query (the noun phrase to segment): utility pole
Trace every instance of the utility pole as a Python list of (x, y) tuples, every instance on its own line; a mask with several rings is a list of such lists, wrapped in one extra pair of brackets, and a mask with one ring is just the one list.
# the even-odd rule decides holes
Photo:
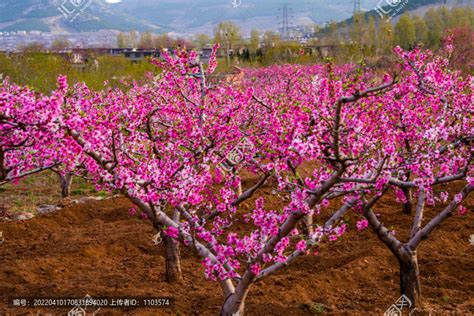
[(361, 12), (361, 1), (359, 0), (354, 0), (354, 16), (357, 13)]
[(283, 33), (286, 38), (290, 37), (289, 36), (289, 30), (288, 13), (288, 5), (286, 4), (284, 4), (283, 7), (282, 25), (283, 29)]
[(227, 47), (226, 48), (227, 62), (229, 66), (230, 64), (230, 40), (229, 36), (233, 36), (233, 33), (225, 33)]
[(291, 9), (287, 6), (289, 5), (285, 3), (280, 10), (282, 11), (281, 22), (281, 29), (282, 37), (287, 39), (287, 38), (291, 37), (289, 35), (289, 12)]

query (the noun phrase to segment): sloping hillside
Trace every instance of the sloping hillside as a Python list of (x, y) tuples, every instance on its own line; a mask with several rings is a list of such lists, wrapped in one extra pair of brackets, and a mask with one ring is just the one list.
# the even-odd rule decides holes
[[(65, 19), (59, 9), (64, 1), (54, 0), (2, 0), (0, 3), (0, 31), (29, 31), (33, 30), (46, 31), (76, 32), (83, 31), (95, 31), (103, 29), (128, 30), (132, 29), (141, 30), (165, 31), (168, 30), (159, 23), (150, 23), (136, 18), (118, 9), (113, 5), (101, 1), (81, 0), (83, 4), (91, 3), (85, 7), (85, 10), (72, 21)], [(70, 5), (66, 8), (71, 10), (76, 7)], [(79, 5), (77, 8), (82, 9)]]

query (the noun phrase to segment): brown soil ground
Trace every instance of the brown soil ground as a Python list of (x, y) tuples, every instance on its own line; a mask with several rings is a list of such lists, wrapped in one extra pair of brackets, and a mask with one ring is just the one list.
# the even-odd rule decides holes
[[(5, 242), (0, 245), (0, 315), (66, 315), (67, 309), (20, 309), (9, 306), (12, 298), (29, 297), (82, 297), (87, 294), (93, 297), (155, 297), (164, 296), (176, 298), (173, 307), (166, 309), (115, 309), (101, 310), (98, 315), (217, 315), (223, 299), (219, 286), (205, 279), (199, 261), (187, 250), (182, 250), (184, 282), (170, 285), (164, 281), (164, 268), (163, 247), (152, 243), (153, 229), (148, 223), (128, 215), (129, 203), (126, 199), (117, 198), (64, 208), (56, 213), (36, 217), (28, 221), (0, 222)], [(308, 256), (300, 258), (285, 270), (253, 286), (247, 301), (247, 315), (307, 315), (316, 314), (355, 315), (382, 314), (399, 296), (397, 260), (368, 229), (361, 233), (354, 231), (356, 216), (350, 213), (346, 219), (352, 229), (341, 240), (323, 247), (319, 256)], [(424, 310), (443, 314), (452, 313), (460, 315), (474, 314), (474, 246), (470, 245), (469, 238), (474, 232), (474, 202), (472, 197), (466, 205), (470, 211), (466, 217), (452, 216), (419, 248), (419, 258)], [(402, 236), (408, 231), (409, 221), (407, 215), (403, 215), (391, 198), (386, 198), (377, 210), (388, 227), (396, 227), (397, 235)], [(434, 214), (433, 210), (428, 210), (427, 217)]]

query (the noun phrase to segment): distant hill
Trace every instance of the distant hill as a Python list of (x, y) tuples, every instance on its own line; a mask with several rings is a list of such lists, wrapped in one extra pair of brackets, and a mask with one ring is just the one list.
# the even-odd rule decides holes
[[(393, 7), (386, 5), (375, 6), (376, 8), (369, 10), (363, 10), (363, 13), (366, 17), (371, 16), (378, 18), (382, 16), (389, 17), (392, 19), (392, 23), (396, 23), (401, 15), (408, 12), (422, 16), (429, 8), (444, 6), (450, 7), (459, 6), (474, 5), (474, 0), (407, 0), (409, 1), (400, 0), (401, 3), (405, 3), (404, 5), (400, 5), (395, 11)], [(352, 25), (353, 21), (353, 16), (352, 16), (338, 23), (338, 27), (344, 27)], [(330, 27), (328, 26), (320, 31), (323, 33), (330, 32)], [(386, 1), (381, 1), (381, 3), (386, 3)]]
[(0, 31), (29, 31), (33, 30), (59, 32), (68, 32), (95, 31), (105, 29), (123, 30), (124, 31), (132, 29), (140, 30), (165, 31), (169, 30), (159, 23), (153, 24), (136, 18), (118, 9), (113, 5), (109, 4), (102, 0), (66, 0), (67, 8), (75, 8), (73, 4), (79, 4), (90, 3), (87, 7), (74, 21), (70, 22), (64, 18), (59, 9), (65, 0), (0, 0)]
[[(173, 31), (182, 33), (211, 32), (217, 23), (223, 20), (232, 20), (239, 24), (246, 32), (252, 28), (267, 29), (278, 29), (282, 14), (283, 1), (277, 0), (241, 0), (241, 5), (234, 7), (231, 0), (125, 0), (117, 4), (110, 4), (103, 0), (69, 0), (65, 1), (78, 3), (92, 1), (91, 5), (71, 24), (63, 19), (58, 9), (65, 0), (0, 0), (0, 31), (39, 30), (43, 31), (64, 32), (93, 31), (103, 29), (113, 29), (125, 31), (132, 29), (143, 31), (148, 30), (156, 32), (165, 31)], [(332, 20), (341, 20), (351, 16), (353, 8), (349, 0), (340, 1), (324, 0), (287, 0), (290, 24), (295, 26), (300, 24), (323, 23)], [(362, 6), (367, 9), (372, 8), (377, 4), (378, 0), (362, 0)]]
[[(351, 16), (353, 11), (351, 0), (338, 1), (330, 0), (241, 0), (241, 4), (235, 8), (232, 4), (232, 0), (165, 0), (158, 1), (154, 0), (124, 0), (118, 7), (138, 18), (150, 21), (159, 21), (173, 29), (180, 32), (212, 32), (214, 26), (223, 20), (231, 20), (237, 22), (247, 34), (251, 28), (266, 29), (277, 29), (281, 24), (283, 12), (283, 4), (287, 3), (290, 26), (315, 23), (322, 23), (332, 20), (340, 21)], [(362, 0), (361, 4), (363, 8), (371, 9), (375, 7), (379, 0)]]
[[(398, 20), (398, 17), (406, 12), (412, 12), (421, 15), (425, 12), (431, 7), (448, 6), (448, 7), (457, 6), (474, 5), (474, 0), (410, 0), (406, 1), (406, 5), (399, 5), (400, 10), (395, 10), (391, 7), (387, 5), (383, 6), (384, 5), (380, 6), (376, 9), (370, 10), (365, 12), (365, 15), (370, 15), (375, 17), (379, 17), (385, 12), (389, 14), (396, 12), (396, 14), (390, 17), (395, 19), (395, 21)], [(352, 22), (352, 17), (344, 21), (350, 25)], [(401, 2), (404, 3), (404, 0), (399, 1)]]
[[(69, 32), (94, 31), (105, 29), (110, 29), (124, 31), (134, 29), (139, 31), (193, 33), (202, 32), (211, 33), (214, 27), (222, 20), (231, 20), (240, 25), (246, 34), (253, 28), (275, 30), (280, 26), (283, 13), (283, 2), (287, 3), (290, 26), (346, 20), (350, 23), (354, 7), (351, 0), (336, 1), (332, 0), (181, 0), (124, 0), (120, 3), (112, 4), (103, 0), (0, 0), (0, 31), (29, 31), (33, 30), (50, 31), (54, 33)], [(72, 23), (65, 20), (58, 9), (64, 3), (86, 3), (92, 2)], [(400, 14), (406, 10), (412, 10), (428, 5), (441, 4), (446, 0), (408, 0), (407, 4)], [(375, 9), (378, 4), (388, 3), (389, 0), (361, 0), (361, 6), (362, 10), (376, 15)], [(474, 0), (448, 0), (448, 2), (465, 2), (472, 3)], [(233, 6), (233, 1), (241, 1), (241, 5)]]

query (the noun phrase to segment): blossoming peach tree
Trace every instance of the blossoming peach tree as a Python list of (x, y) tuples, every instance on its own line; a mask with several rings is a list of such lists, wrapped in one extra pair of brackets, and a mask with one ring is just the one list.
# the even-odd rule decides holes
[[(406, 257), (412, 266), (412, 254), (419, 242), (463, 201), (472, 190), (471, 148), (472, 136), (472, 81), (464, 81), (446, 71), (442, 59), (428, 64), (421, 52), (407, 53), (399, 52), (403, 62), (394, 74), (381, 76), (350, 66), (276, 66), (260, 70), (248, 70), (243, 87), (225, 83), (208, 84), (206, 78), (217, 67), (214, 54), (207, 69), (198, 62), (196, 53), (181, 51), (175, 59), (165, 55), (165, 61), (154, 61), (163, 71), (148, 84), (132, 84), (126, 91), (109, 87), (96, 93), (82, 83), (70, 88), (65, 77), (59, 77), (58, 88), (50, 98), (44, 99), (23, 88), (7, 86), (0, 95), (0, 106), (19, 93), (19, 100), (9, 102), (1, 117), (2, 132), (20, 135), (12, 127), (23, 128), (24, 113), (31, 113), (31, 106), (39, 109), (39, 120), (31, 133), (43, 144), (44, 155), (37, 151), (30, 160), (36, 162), (38, 157), (57, 157), (69, 169), (80, 164), (98, 188), (117, 190), (129, 198), (142, 213), (160, 233), (165, 243), (167, 280), (180, 279), (179, 244), (192, 249), (203, 264), (206, 277), (219, 282), (224, 294), (221, 315), (243, 314), (249, 289), (258, 281), (280, 271), (300, 256), (317, 251), (318, 244), (337, 240), (348, 227), (339, 220), (351, 208), (358, 209), (367, 220), (358, 223), (359, 230), (371, 226), (402, 262)], [(408, 204), (407, 196), (413, 194), (419, 201), (415, 214), (414, 233), (409, 244), (402, 244), (389, 234), (371, 210), (388, 189), (395, 189), (402, 203)], [(424, 227), (420, 226), (424, 201), (437, 200), (431, 187), (453, 180), (469, 181), (446, 210)], [(14, 175), (22, 174), (28, 156), (8, 159), (21, 167)], [(47, 139), (42, 132), (36, 132), (39, 125), (46, 126), (56, 137)], [(333, 199), (343, 199), (340, 208), (333, 210), (328, 202)], [(7, 123), (15, 111), (20, 111), (16, 125)], [(413, 269), (402, 269), (403, 275), (413, 275)], [(47, 166), (56, 161), (48, 158), (40, 165)], [(23, 148), (21, 138), (13, 148)], [(320, 215), (323, 210), (331, 215), (326, 218)], [(33, 163), (27, 163), (30, 170), (36, 170)], [(277, 197), (277, 206), (270, 202)], [(236, 189), (244, 183), (242, 192)], [(273, 192), (273, 196), (264, 193), (269, 190)]]
[[(474, 135), (473, 78), (470, 76), (464, 79), (457, 72), (448, 70), (448, 59), (440, 56), (433, 57), (429, 51), (423, 52), (418, 49), (406, 53), (398, 49), (397, 52), (403, 60), (403, 69), (407, 74), (403, 80), (403, 85), (397, 86), (386, 94), (383, 106), (385, 114), (379, 123), (387, 127), (389, 134), (385, 139), (385, 150), (380, 153), (384, 159), (379, 178), (343, 178), (343, 182), (375, 185), (376, 190), (365, 192), (358, 196), (357, 208), (366, 220), (359, 222), (359, 230), (369, 226), (376, 235), (388, 248), (398, 260), (400, 268), (400, 292), (409, 298), (414, 308), (418, 307), (421, 297), (417, 251), (421, 242), (427, 239), (437, 227), (457, 210), (462, 217), (468, 210), (462, 205), (474, 189), (474, 169), (472, 164)], [(416, 199), (411, 229), (404, 242), (401, 236), (394, 235), (374, 212), (382, 196), (389, 191), (393, 191), (398, 202), (404, 205), (408, 204), (406, 192), (413, 191)], [(438, 206), (439, 211), (423, 225), (425, 205), (433, 207)], [(452, 52), (452, 47), (448, 46), (448, 53)], [(455, 195), (450, 200), (449, 193)]]
[[(58, 93), (64, 95), (60, 125), (66, 139), (62, 157), (67, 160), (75, 159), (85, 166), (97, 185), (122, 192), (150, 219), (156, 229), (168, 237), (194, 250), (204, 265), (206, 276), (220, 283), (225, 299), (220, 313), (226, 315), (243, 313), (247, 294), (254, 283), (284, 268), (299, 256), (309, 252), (325, 239), (335, 240), (345, 232), (346, 225), (337, 225), (340, 218), (355, 201), (350, 198), (324, 222), (307, 221), (301, 226), (304, 218), (316, 218), (322, 209), (328, 208), (329, 200), (361, 190), (359, 183), (341, 182), (340, 178), (378, 176), (381, 162), (377, 155), (383, 142), (384, 127), (377, 124), (383, 113), (380, 109), (384, 94), (396, 84), (395, 78), (385, 76), (378, 83), (370, 73), (335, 71), (331, 65), (319, 70), (318, 78), (306, 74), (304, 66), (295, 68), (295, 80), (292, 89), (283, 88), (279, 94), (248, 88), (238, 88), (226, 84), (208, 85), (206, 75), (215, 69), (215, 56), (207, 70), (197, 61), (195, 52), (181, 52), (177, 58), (168, 57), (165, 62), (156, 62), (164, 71), (151, 84), (133, 86), (126, 92), (114, 88), (95, 93), (82, 84), (69, 88), (64, 77), (60, 79)], [(272, 208), (266, 205), (266, 198), (261, 189), (264, 185), (271, 186), (281, 199), (281, 205)], [(222, 172), (221, 165), (232, 156), (235, 163), (235, 150), (243, 142), (250, 144), (236, 154), (240, 157), (228, 173)], [(253, 182), (240, 194), (236, 193), (242, 174), (249, 174)], [(166, 262), (176, 269), (179, 254), (172, 250), (174, 259)], [(247, 222), (248, 230), (242, 233), (236, 226), (242, 221)], [(255, 206), (247, 209), (242, 202), (251, 198)], [(306, 166), (310, 169), (305, 176), (298, 171)]]
[(0, 82), (0, 185), (17, 180), (23, 177), (34, 174), (53, 167), (57, 164), (57, 148), (54, 144), (55, 137), (54, 121), (58, 114), (61, 103), (55, 96), (49, 97), (42, 95), (31, 90), (11, 83), (7, 79)]

